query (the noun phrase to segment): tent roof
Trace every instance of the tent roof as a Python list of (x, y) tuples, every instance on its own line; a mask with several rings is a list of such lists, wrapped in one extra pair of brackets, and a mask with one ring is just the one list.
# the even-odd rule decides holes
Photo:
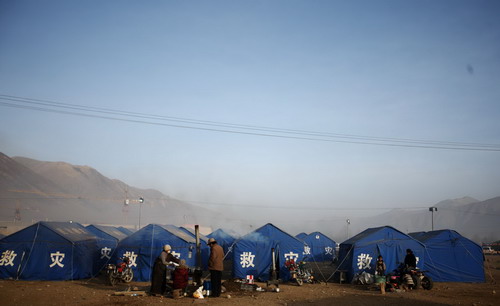
[(218, 229), (207, 235), (207, 238), (213, 238), (221, 245), (226, 249), (231, 245), (238, 239), (236, 238), (222, 229)]
[[(192, 236), (193, 237), (195, 237), (195, 230), (193, 229), (183, 227), (179, 227), (180, 230), (185, 232)], [(203, 240), (205, 243), (208, 242), (209, 237), (208, 239), (206, 236), (199, 233), (200, 240)]]
[(185, 242), (192, 243), (196, 243), (196, 240), (189, 234), (177, 227), (173, 225), (158, 225), (167, 231), (185, 241)]
[(133, 234), (135, 231), (132, 230), (124, 227), (122, 226), (116, 228), (128, 236), (129, 235)]
[(311, 233), (304, 238), (302, 239), (307, 240), (310, 238), (314, 238), (318, 235), (322, 238), (328, 240), (329, 240), (335, 244), (336, 242), (332, 239), (329, 237), (318, 231)]
[(436, 238), (447, 233), (449, 233), (453, 236), (457, 235), (460, 236), (459, 234), (454, 231), (448, 230), (438, 230), (434, 231), (413, 233), (411, 233), (415, 235), (409, 235), (420, 241), (424, 242), (428, 240)]
[(90, 225), (86, 227), (88, 228), (92, 228), (92, 227), (118, 240), (121, 240), (127, 237), (128, 236), (117, 228), (112, 226), (94, 225)]
[(41, 221), (34, 224), (3, 238), (14, 241), (20, 239), (26, 239), (27, 235), (31, 231), (37, 231), (38, 227), (42, 227), (49, 231), (53, 233), (58, 237), (70, 242), (74, 243), (92, 240), (97, 239), (93, 234), (86, 230), (84, 226), (78, 223), (74, 222), (71, 223), (67, 222), (55, 222)]
[(272, 232), (277, 231), (283, 234), (300, 243), (300, 244), (304, 244), (305, 243), (301, 240), (291, 235), (272, 224), (268, 223), (248, 234), (242, 237), (241, 239), (245, 239), (245, 237), (249, 236), (256, 232), (261, 233), (265, 233), (264, 237), (271, 237)]
[(230, 239), (234, 239), (236, 238), (222, 229), (220, 228), (205, 236), (209, 238), (217, 238)]
[[(341, 244), (350, 244), (361, 243), (369, 241), (373, 241), (391, 239), (397, 239), (401, 240), (402, 239), (413, 240), (422, 245), (422, 242), (390, 226), (380, 226), (382, 227), (369, 228), (345, 241)], [(373, 239), (374, 235), (377, 239)]]
[(425, 235), (426, 232), (425, 231), (422, 231), (418, 232), (414, 232), (407, 234), (413, 238), (417, 239), (418, 240), (420, 236)]
[(441, 240), (458, 239), (466, 239), (479, 246), (478, 244), (467, 238), (461, 235), (457, 232), (453, 230), (447, 229), (443, 229), (445, 230), (439, 230), (426, 232), (412, 233), (413, 234), (418, 234), (414, 236), (410, 234), (413, 237), (424, 243), (431, 240), (437, 239)]
[(65, 222), (46, 222), (42, 221), (40, 224), (50, 229), (63, 237), (68, 240), (72, 242), (77, 242), (91, 240), (96, 237), (86, 230), (84, 226), (78, 223), (72, 222), (73, 223)]
[(149, 224), (143, 227), (139, 230), (120, 241), (120, 245), (129, 245), (132, 243), (137, 244), (139, 241), (139, 244), (146, 244), (150, 242), (151, 237), (159, 237), (163, 234), (169, 235), (178, 239), (186, 243), (195, 243), (195, 239), (191, 237), (187, 234), (181, 231), (174, 226), (154, 224)]
[(300, 232), (302, 233), (297, 234), (295, 237), (299, 239), (303, 239), (302, 240), (309, 235), (304, 232)]

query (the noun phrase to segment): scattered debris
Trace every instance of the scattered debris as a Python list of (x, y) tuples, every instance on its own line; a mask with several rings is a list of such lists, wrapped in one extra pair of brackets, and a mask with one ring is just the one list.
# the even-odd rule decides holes
[(135, 287), (132, 288), (132, 290), (129, 286), (126, 291), (117, 291), (112, 294), (115, 296), (147, 296), (147, 293), (144, 291), (139, 290), (139, 288)]

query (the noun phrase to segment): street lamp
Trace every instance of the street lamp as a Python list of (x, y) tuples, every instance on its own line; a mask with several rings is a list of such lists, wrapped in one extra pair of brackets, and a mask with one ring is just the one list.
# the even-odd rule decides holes
[(141, 218), (142, 204), (144, 203), (144, 199), (143, 197), (139, 197), (139, 199), (135, 200), (129, 200), (127, 197), (124, 202), (126, 208), (130, 203), (138, 203), (140, 204), (139, 213), (139, 230), (141, 227)]
[(144, 201), (144, 198), (142, 197), (140, 197), (138, 201), (140, 205), (139, 214), (139, 230), (141, 227), (141, 217), (142, 205)]
[(433, 232), (434, 230), (434, 224), (433, 217), (434, 211), (437, 211), (437, 207), (430, 207), (429, 210), (431, 212), (432, 224), (431, 222), (432, 230)]
[(350, 219), (346, 219), (347, 227), (347, 239), (349, 239), (349, 231)]

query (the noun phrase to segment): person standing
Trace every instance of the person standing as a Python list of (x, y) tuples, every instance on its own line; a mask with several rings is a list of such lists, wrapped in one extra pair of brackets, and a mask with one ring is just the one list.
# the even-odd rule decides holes
[(417, 261), (416, 258), (411, 249), (407, 249), (406, 252), (407, 254), (404, 261), (406, 270), (408, 271), (412, 269), (415, 269), (417, 265)]
[(211, 276), (212, 296), (215, 297), (219, 297), (221, 293), (221, 286), (223, 266), (224, 252), (221, 246), (217, 244), (217, 241), (213, 238), (209, 238), (207, 243), (211, 250), (209, 259), (208, 264), (208, 268)]
[(381, 294), (385, 294), (386, 280), (385, 275), (386, 269), (386, 265), (381, 255), (379, 255), (377, 259), (375, 271), (376, 279), (378, 282), (380, 286)]
[(171, 246), (167, 244), (168, 245), (164, 245), (163, 250), (160, 255), (156, 259), (154, 264), (153, 269), (151, 280), (150, 294), (155, 295), (161, 295), (165, 294), (167, 283), (166, 277), (167, 275), (167, 265), (171, 262), (179, 263), (179, 259), (176, 258), (171, 252)]

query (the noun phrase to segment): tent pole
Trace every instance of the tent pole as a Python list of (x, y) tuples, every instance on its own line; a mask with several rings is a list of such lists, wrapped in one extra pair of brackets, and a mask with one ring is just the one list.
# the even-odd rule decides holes
[(199, 225), (195, 225), (195, 229), (196, 249), (196, 266), (195, 270), (198, 272), (195, 272), (195, 281), (197, 284), (197, 286), (201, 285), (202, 268), (201, 251), (201, 247), (199, 229)]

